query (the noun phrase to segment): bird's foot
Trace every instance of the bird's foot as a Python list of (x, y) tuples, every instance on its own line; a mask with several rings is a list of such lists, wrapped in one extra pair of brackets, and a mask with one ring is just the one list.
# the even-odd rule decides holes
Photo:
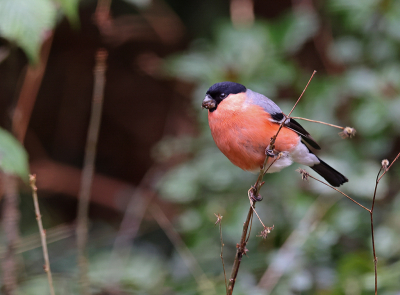
[(253, 196), (253, 199), (252, 197), (253, 201), (258, 202), (262, 201), (263, 199), (264, 198), (260, 195), (256, 195), (258, 196)]
[(253, 186), (249, 189), (248, 193), (250, 200), (255, 203), (255, 202), (259, 202), (263, 200), (263, 197), (259, 194), (255, 195), (256, 190), (254, 186)]
[(265, 154), (270, 157), (272, 157), (272, 158), (276, 156), (275, 152), (267, 147), (265, 150)]

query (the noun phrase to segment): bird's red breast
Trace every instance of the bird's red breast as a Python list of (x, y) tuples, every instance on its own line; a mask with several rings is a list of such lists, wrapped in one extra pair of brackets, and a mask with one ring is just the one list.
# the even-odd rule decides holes
[[(213, 138), (221, 152), (234, 164), (244, 170), (253, 171), (260, 169), (265, 159), (265, 150), (269, 143), (271, 138), (275, 135), (280, 125), (270, 121), (271, 116), (260, 106), (246, 102), (246, 93), (240, 93), (223, 100), (215, 111), (208, 113), (209, 124)], [(275, 147), (276, 151), (291, 151), (300, 143), (300, 136), (291, 130), (283, 127), (276, 140)], [(274, 160), (270, 158), (270, 163)]]

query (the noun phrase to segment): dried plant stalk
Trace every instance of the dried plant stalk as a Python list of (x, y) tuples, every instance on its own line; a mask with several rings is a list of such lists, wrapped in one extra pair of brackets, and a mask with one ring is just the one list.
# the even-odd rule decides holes
[(80, 275), (80, 281), (82, 292), (82, 294), (90, 294), (89, 292), (88, 267), (85, 255), (85, 249), (87, 241), (88, 225), (88, 211), (90, 199), (91, 189), (94, 171), (95, 158), (102, 111), (105, 82), (106, 62), (108, 54), (106, 50), (101, 49), (97, 51), (96, 60), (96, 64), (94, 72), (94, 87), (93, 100), (90, 120), (85, 151), (84, 164), (81, 179), (81, 186), (79, 194), (79, 198), (77, 222), (77, 228), (76, 232), (77, 236), (78, 264)]
[(43, 227), (41, 216), (38, 199), (37, 193), (36, 180), (36, 175), (30, 175), (29, 177), (30, 181), (30, 185), (32, 189), (32, 193), (34, 204), (35, 212), (40, 234), (43, 252), (44, 260), (45, 262), (44, 269), (47, 274), (48, 281), (49, 283), (50, 293), (51, 295), (55, 295), (52, 277), (47, 246), (46, 237), (46, 233)]
[[(397, 160), (400, 156), (400, 152), (389, 166), (389, 160), (383, 160), (381, 167), (377, 175), (376, 180), (371, 208), (369, 209), (359, 203), (341, 191), (333, 187), (325, 182), (318, 179), (308, 174), (307, 170), (301, 169), (297, 169), (301, 174), (303, 179), (306, 180), (309, 178), (316, 180), (321, 183), (335, 190), (365, 210), (369, 212), (370, 216), (371, 235), (372, 243), (372, 249), (374, 261), (374, 277), (375, 291), (375, 295), (377, 295), (377, 284), (378, 280), (377, 269), (377, 262), (378, 260), (376, 254), (374, 235), (373, 214), (375, 203), (377, 190), (379, 182), (386, 173)], [(384, 172), (381, 174), (382, 170)]]
[(5, 193), (2, 208), (2, 222), (3, 228), (7, 242), (6, 250), (2, 262), (2, 277), (4, 292), (7, 295), (15, 294), (17, 286), (16, 258), (15, 257), (16, 245), (19, 239), (19, 227), (20, 213), (18, 209), (19, 197), (17, 187), (17, 180), (16, 176), (4, 173), (2, 173), (1, 176)]

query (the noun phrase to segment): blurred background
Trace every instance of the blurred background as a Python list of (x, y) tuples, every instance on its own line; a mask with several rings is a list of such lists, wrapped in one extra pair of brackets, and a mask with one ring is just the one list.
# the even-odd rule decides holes
[[(41, 213), (47, 236), (49, 254), (56, 294), (82, 294), (79, 287), (82, 282), (77, 260), (76, 227), (78, 199), (92, 104), (96, 51), (102, 47), (108, 52), (104, 99), (90, 200), (87, 244), (88, 276), (89, 294), (225, 294), (220, 251), (221, 243), (215, 214), (222, 214), (225, 266), (229, 275), (249, 205), (247, 191), (256, 179), (256, 175), (241, 170), (229, 162), (216, 147), (210, 135), (206, 111), (200, 108), (206, 90), (214, 83), (228, 80), (238, 82), (273, 99), (285, 113), (289, 112), (315, 69), (316, 74), (293, 115), (356, 128), (356, 138), (342, 140), (339, 129), (308, 122), (300, 122), (323, 148), (318, 155), (350, 179), (341, 189), (370, 209), (377, 174), (383, 159), (393, 160), (400, 149), (400, 2), (391, 0), (284, 0), (278, 1), (224, 0), (98, 0), (1, 0), (0, 8), (0, 126), (15, 137), (0, 136), (2, 178), (1, 195), (15, 195), (13, 206), (3, 198), (0, 252), (2, 259), (2, 291), (11, 294), (48, 294), (47, 276), (43, 270), (43, 257), (30, 188), (26, 181), (28, 172), (36, 174)], [(279, 173), (267, 175), (261, 193), (265, 199), (256, 206), (264, 224), (275, 227), (266, 240), (257, 237), (263, 227), (254, 219), (246, 257), (242, 261), (234, 294), (373, 294), (374, 274), (369, 213), (331, 189), (313, 180), (302, 181), (295, 164)], [(396, 163), (379, 184), (374, 213), (379, 295), (400, 295), (400, 163)], [(9, 190), (11, 174), (22, 178)], [(13, 292), (7, 289), (7, 279), (14, 283)], [(15, 269), (6, 268), (9, 257)]]

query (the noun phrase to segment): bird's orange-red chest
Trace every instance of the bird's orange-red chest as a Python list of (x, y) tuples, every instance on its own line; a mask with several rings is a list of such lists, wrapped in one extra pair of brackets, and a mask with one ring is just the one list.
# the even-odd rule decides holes
[[(209, 124), (213, 138), (221, 152), (234, 164), (244, 170), (252, 171), (260, 169), (263, 164), (265, 157), (265, 150), (270, 141), (271, 137), (275, 135), (280, 125), (270, 121), (271, 117), (262, 107), (252, 103), (246, 99), (246, 93), (239, 93), (228, 97), (220, 102), (216, 110), (208, 113)], [(300, 137), (290, 129), (282, 128), (275, 144), (276, 151), (286, 151), (290, 152), (300, 141)]]

